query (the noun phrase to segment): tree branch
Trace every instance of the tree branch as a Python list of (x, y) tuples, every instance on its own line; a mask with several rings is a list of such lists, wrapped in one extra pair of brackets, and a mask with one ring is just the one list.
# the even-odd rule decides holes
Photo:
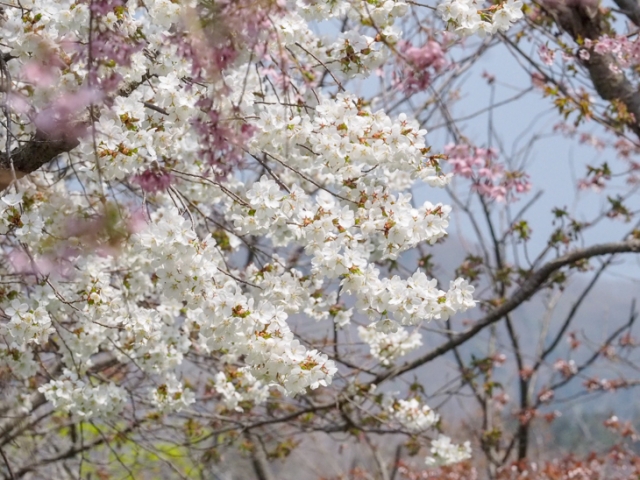
[[(601, 98), (608, 101), (619, 100), (626, 106), (628, 112), (634, 115), (635, 121), (629, 125), (632, 131), (640, 138), (640, 93), (622, 71), (613, 55), (609, 54), (599, 54), (591, 49), (589, 59), (581, 61), (588, 71), (594, 86)], [(608, 33), (610, 29), (597, 3), (581, 2), (571, 2), (560, 0), (553, 0), (545, 2), (545, 6), (554, 18), (557, 24), (577, 41), (586, 39), (595, 40)], [(616, 0), (617, 4), (635, 5), (633, 12), (640, 14), (640, 8), (635, 0)], [(627, 14), (628, 8), (624, 8)]]
[[(13, 179), (11, 168), (12, 159), (17, 178), (21, 178), (47, 164), (63, 153), (67, 153), (79, 145), (79, 138), (75, 137), (68, 138), (64, 135), (53, 137), (42, 131), (37, 131), (34, 137), (12, 151), (9, 158), (6, 152), (0, 153), (0, 192), (7, 188)], [(147, 73), (142, 77), (141, 81), (128, 84), (124, 86), (117, 92), (118, 96), (128, 97), (133, 91), (153, 76)], [(144, 102), (146, 107), (165, 115), (169, 113), (148, 102)], [(83, 124), (78, 122), (70, 130), (74, 130), (76, 126)]]
[(274, 480), (269, 464), (265, 450), (261, 440), (257, 435), (253, 435), (249, 432), (245, 432), (245, 436), (253, 445), (251, 452), (252, 465), (255, 473), (258, 480)]
[(486, 327), (497, 322), (526, 301), (539, 290), (539, 288), (553, 273), (562, 268), (578, 261), (598, 256), (616, 253), (640, 252), (640, 240), (634, 239), (622, 242), (615, 242), (597, 245), (569, 253), (547, 263), (529, 277), (511, 297), (500, 306), (475, 323), (473, 327), (417, 359), (378, 375), (372, 383), (378, 384), (385, 380), (402, 374), (412, 370), (441, 356), (472, 338)]
[[(35, 137), (13, 151), (11, 155), (18, 179), (34, 171), (53, 160), (59, 155), (69, 151), (76, 147), (79, 143), (79, 139), (56, 139), (49, 137), (40, 131)], [(4, 190), (10, 183), (12, 179), (10, 160), (5, 151), (0, 154), (0, 191)]]
[(636, 26), (640, 26), (640, 3), (636, 0), (614, 0), (620, 9)]
[(40, 467), (61, 461), (73, 458), (80, 454), (93, 448), (114, 440), (115, 436), (121, 438), (132, 431), (140, 425), (141, 421), (136, 421), (123, 430), (118, 432), (110, 437), (103, 436), (91, 442), (78, 447), (72, 447), (61, 454), (54, 457), (40, 459), (33, 463), (22, 468), (15, 474), (15, 478), (21, 478)]

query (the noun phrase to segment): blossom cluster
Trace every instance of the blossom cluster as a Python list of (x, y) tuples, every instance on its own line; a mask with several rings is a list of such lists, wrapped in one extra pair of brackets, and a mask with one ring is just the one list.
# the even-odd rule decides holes
[(606, 36), (604, 35), (594, 40), (592, 39), (585, 39), (582, 48), (579, 53), (580, 58), (587, 60), (590, 58), (591, 52), (601, 55), (611, 54), (618, 62), (611, 62), (609, 68), (615, 73), (619, 73), (622, 68), (628, 68), (637, 64), (640, 60), (640, 42), (636, 39), (630, 38), (624, 35)]
[(486, 149), (463, 144), (450, 144), (445, 147), (445, 152), (448, 157), (448, 163), (453, 166), (453, 173), (469, 179), (473, 182), (473, 189), (483, 196), (487, 198), (502, 202), (516, 200), (516, 195), (528, 192), (532, 188), (526, 173), (516, 170), (506, 170), (503, 165), (497, 161), (498, 152), (492, 148)]
[(242, 402), (250, 401), (259, 404), (263, 403), (268, 397), (268, 387), (255, 379), (246, 368), (233, 373), (232, 378), (227, 378), (224, 372), (219, 372), (215, 378), (215, 389), (221, 395), (224, 400), (224, 404), (227, 409), (242, 412), (243, 408), (239, 404)]
[(431, 83), (434, 75), (440, 73), (447, 65), (447, 61), (445, 57), (445, 50), (441, 44), (434, 39), (430, 39), (424, 43), (421, 47), (417, 47), (410, 42), (403, 40), (399, 42), (399, 47), (402, 57), (399, 62), (401, 67), (394, 80), (398, 88), (408, 94), (412, 94), (426, 90)]
[(389, 405), (388, 409), (391, 413), (392, 418), (404, 427), (414, 432), (420, 432), (428, 429), (436, 425), (440, 417), (429, 406), (422, 404), (415, 398), (405, 400), (402, 399), (394, 401)]
[(118, 414), (124, 406), (127, 399), (125, 391), (112, 383), (93, 385), (80, 379), (75, 371), (65, 370), (63, 376), (44, 385), (39, 390), (55, 407), (68, 412), (72, 411), (78, 414), (89, 418), (98, 417), (106, 417)]
[(375, 359), (379, 360), (382, 365), (390, 365), (393, 361), (415, 349), (422, 345), (421, 336), (418, 332), (409, 333), (405, 328), (400, 327), (394, 332), (386, 333), (376, 330), (375, 326), (359, 327), (358, 332), (360, 338), (369, 345), (371, 354)]
[(519, 0), (508, 0), (493, 7), (484, 9), (480, 8), (483, 2), (476, 0), (445, 0), (436, 7), (439, 14), (448, 27), (454, 30), (459, 34), (465, 36), (476, 34), (482, 36), (494, 34), (499, 32), (504, 33), (510, 28), (512, 24), (523, 17), (522, 9), (523, 3)]
[(428, 466), (442, 466), (457, 463), (465, 460), (471, 458), (471, 449), (469, 441), (465, 441), (463, 444), (459, 445), (454, 444), (449, 437), (441, 434), (437, 439), (431, 441), (431, 455), (433, 456), (427, 458), (426, 462)]
[[(421, 337), (400, 327), (449, 317), (475, 306), (471, 284), (459, 277), (443, 289), (421, 270), (405, 276), (387, 274), (384, 266), (419, 244), (433, 244), (446, 236), (451, 207), (426, 201), (416, 205), (409, 191), (417, 182), (443, 188), (451, 179), (428, 153), (424, 129), (406, 114), (388, 115), (343, 87), (355, 76), (364, 77), (381, 64), (401, 37), (395, 21), (409, 10), (403, 0), (357, 1), (215, 2), (216, 8), (156, 0), (139, 3), (116, 0), (89, 2), (27, 0), (4, 10), (0, 35), (12, 82), (6, 93), (11, 119), (1, 143), (14, 148), (44, 136), (68, 147), (52, 166), (13, 183), (0, 202), (0, 243), (8, 261), (2, 264), (0, 366), (59, 410), (83, 419), (165, 414), (193, 408), (200, 398), (214, 398), (229, 412), (239, 412), (265, 402), (273, 394), (292, 396), (330, 385), (339, 368), (320, 342), (302, 341), (295, 326), (306, 318), (345, 328), (356, 314), (367, 324), (360, 334), (384, 366), (419, 346)], [(393, 420), (408, 430), (423, 430), (438, 421), (434, 411), (410, 401), (399, 401), (393, 405)], [(309, 23), (346, 15), (355, 27), (332, 37), (319, 37)], [(426, 61), (436, 70), (443, 66), (440, 52), (431, 44), (431, 52), (404, 49), (418, 67)], [(326, 71), (336, 91), (320, 88)], [(206, 365), (204, 383), (193, 372)]]

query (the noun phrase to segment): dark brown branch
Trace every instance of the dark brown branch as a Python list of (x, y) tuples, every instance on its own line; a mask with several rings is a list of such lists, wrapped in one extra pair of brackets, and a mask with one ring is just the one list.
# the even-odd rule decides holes
[[(49, 137), (43, 133), (38, 133), (34, 138), (16, 149), (11, 154), (17, 177), (19, 178), (28, 174), (36, 170), (54, 159), (61, 154), (69, 151), (76, 147), (79, 143), (78, 139), (54, 139)], [(10, 160), (4, 152), (0, 154), (0, 191), (4, 190), (12, 180), (11, 167)]]
[(640, 3), (636, 0), (614, 0), (620, 9), (636, 26), (640, 26)]
[[(599, 54), (591, 50), (589, 59), (581, 61), (588, 71), (596, 91), (602, 99), (609, 101), (618, 100), (626, 106), (628, 112), (634, 115), (635, 121), (629, 125), (633, 132), (640, 138), (640, 93), (621, 70), (612, 54)], [(557, 24), (577, 41), (586, 39), (595, 40), (608, 33), (610, 29), (602, 11), (595, 2), (572, 2), (555, 0), (546, 2), (545, 6), (554, 18)], [(628, 3), (636, 3), (635, 0), (628, 0)], [(627, 0), (621, 3), (627, 4)]]
[(265, 451), (264, 446), (258, 436), (250, 434), (249, 432), (245, 432), (245, 437), (252, 443), (253, 447), (251, 451), (252, 466), (258, 480), (274, 480)]
[[(6, 152), (0, 153), (0, 192), (6, 188), (13, 179), (11, 168), (11, 159), (18, 179), (44, 166), (62, 154), (70, 151), (79, 145), (79, 138), (75, 137), (68, 138), (57, 136), (53, 137), (39, 130), (34, 137), (13, 150), (9, 158)], [(118, 96), (127, 96), (152, 76), (146, 73), (140, 82), (128, 84), (118, 91)], [(163, 114), (169, 114), (165, 110), (145, 102), (145, 106)], [(78, 130), (79, 124), (70, 125), (68, 131)]]
[(511, 297), (500, 306), (475, 323), (473, 327), (424, 355), (412, 361), (380, 374), (372, 383), (377, 384), (388, 379), (410, 371), (443, 355), (472, 338), (488, 326), (499, 321), (534, 295), (553, 273), (566, 266), (574, 264), (578, 261), (598, 256), (619, 253), (640, 252), (640, 240), (633, 240), (596, 245), (569, 253), (547, 263), (529, 277)]
[(398, 444), (396, 448), (394, 459), (394, 461), (392, 471), (390, 475), (390, 480), (395, 480), (399, 469), (401, 459), (402, 451), (402, 444)]
[(9, 479), (11, 480), (15, 480), (15, 478), (14, 474), (7, 457), (6, 456), (3, 449), (0, 446), (0, 455), (1, 455), (6, 467), (8, 471)]

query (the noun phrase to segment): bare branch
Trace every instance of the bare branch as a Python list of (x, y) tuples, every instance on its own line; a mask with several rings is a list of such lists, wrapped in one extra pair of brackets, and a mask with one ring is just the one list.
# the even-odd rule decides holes
[(547, 263), (529, 277), (511, 297), (500, 306), (475, 323), (470, 329), (424, 355), (412, 361), (380, 374), (372, 383), (378, 384), (385, 380), (412, 370), (441, 356), (472, 338), (486, 327), (497, 322), (526, 301), (539, 290), (540, 286), (544, 284), (555, 271), (584, 259), (616, 253), (635, 253), (640, 252), (640, 241), (635, 239), (622, 242), (615, 242), (597, 245), (569, 253)]

